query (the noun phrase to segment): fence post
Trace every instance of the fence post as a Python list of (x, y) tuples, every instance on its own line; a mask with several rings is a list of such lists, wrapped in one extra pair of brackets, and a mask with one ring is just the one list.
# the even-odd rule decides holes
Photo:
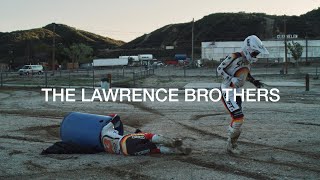
[(44, 75), (45, 73), (45, 87), (47, 88), (48, 87), (47, 80), (47, 71), (45, 71)]
[(1, 87), (3, 87), (3, 73), (1, 71), (1, 78), (0, 79), (1, 83)]
[(92, 66), (92, 73), (93, 79), (92, 77), (93, 83), (92, 81), (93, 90), (95, 87), (95, 77), (94, 70), (94, 66)]
[(309, 74), (306, 74), (305, 78), (306, 84), (306, 91), (309, 91)]
[(218, 74), (217, 67), (215, 67), (216, 77), (218, 77)]
[(107, 74), (107, 77), (109, 81), (109, 87), (111, 90), (112, 86), (112, 74)]
[(135, 86), (135, 72), (133, 72), (133, 86)]
[(69, 69), (69, 78), (68, 76), (69, 84), (69, 89), (71, 85), (71, 71)]

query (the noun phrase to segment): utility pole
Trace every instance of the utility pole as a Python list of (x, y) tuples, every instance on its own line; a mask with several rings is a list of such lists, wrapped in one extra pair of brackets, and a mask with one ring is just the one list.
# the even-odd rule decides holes
[(305, 41), (306, 39), (306, 65), (308, 65), (308, 36), (306, 31)]
[(54, 75), (55, 65), (55, 23), (53, 23), (53, 38), (52, 53), (52, 75)]
[(192, 24), (192, 46), (191, 61), (191, 65), (193, 68), (194, 64), (194, 19), (193, 17)]
[(25, 64), (30, 64), (31, 66), (30, 57), (30, 41), (32, 40), (27, 40), (27, 63)]
[(285, 38), (284, 36), (285, 50), (285, 74), (288, 74), (288, 70), (287, 57), (287, 39), (286, 24), (286, 17), (284, 14), (284, 32)]

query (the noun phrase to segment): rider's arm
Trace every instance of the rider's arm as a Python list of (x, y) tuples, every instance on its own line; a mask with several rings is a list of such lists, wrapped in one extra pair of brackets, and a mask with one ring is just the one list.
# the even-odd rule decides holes
[(252, 83), (255, 87), (259, 88), (263, 87), (263, 83), (261, 82), (259, 81), (261, 80), (256, 80), (249, 72), (246, 80)]
[(232, 54), (228, 56), (227, 56), (225, 60), (218, 66), (217, 70), (218, 74), (222, 76), (224, 79), (229, 80), (233, 77), (232, 76), (228, 74), (225, 70), (234, 60), (236, 58), (232, 57), (235, 55)]
[(255, 79), (253, 77), (250, 73), (248, 73), (247, 78), (246, 80), (252, 83)]

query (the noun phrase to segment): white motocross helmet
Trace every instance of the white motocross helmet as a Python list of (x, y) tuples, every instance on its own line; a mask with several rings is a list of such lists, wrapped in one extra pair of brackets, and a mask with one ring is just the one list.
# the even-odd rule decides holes
[(253, 63), (257, 61), (258, 60), (257, 56), (261, 53), (262, 54), (269, 54), (268, 50), (266, 49), (260, 39), (255, 35), (250, 35), (252, 36), (248, 36), (244, 41), (244, 44), (242, 48), (242, 50), (247, 60), (251, 63)]

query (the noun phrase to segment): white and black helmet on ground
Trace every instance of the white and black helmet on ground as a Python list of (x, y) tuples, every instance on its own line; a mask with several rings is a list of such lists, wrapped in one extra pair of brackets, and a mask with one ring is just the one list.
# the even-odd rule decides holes
[(242, 48), (242, 50), (247, 60), (251, 63), (253, 63), (257, 61), (258, 60), (257, 57), (259, 54), (269, 54), (268, 50), (266, 49), (260, 39), (255, 35), (250, 35), (244, 40), (244, 44)]

